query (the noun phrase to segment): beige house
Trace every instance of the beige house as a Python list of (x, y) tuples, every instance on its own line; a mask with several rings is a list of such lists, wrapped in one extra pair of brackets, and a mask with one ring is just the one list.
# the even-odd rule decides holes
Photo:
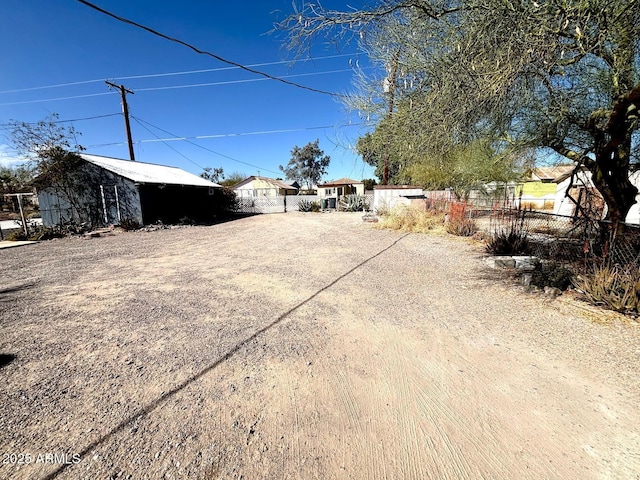
[(334, 198), (338, 199), (345, 195), (364, 195), (365, 191), (364, 182), (359, 181), (348, 178), (342, 178), (337, 180), (328, 182), (317, 186), (317, 195), (321, 198)]
[(232, 187), (236, 194), (240, 198), (273, 197), (291, 195), (298, 195), (298, 186), (287, 184), (280, 180), (258, 176), (250, 176)]

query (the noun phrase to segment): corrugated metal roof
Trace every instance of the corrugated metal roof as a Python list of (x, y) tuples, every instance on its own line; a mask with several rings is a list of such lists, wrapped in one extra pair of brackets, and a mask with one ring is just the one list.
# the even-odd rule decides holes
[(259, 176), (251, 176), (232, 186), (232, 188), (236, 188), (247, 184), (256, 179), (263, 181), (277, 188), (287, 189), (298, 190), (298, 188), (289, 184), (283, 182), (272, 178)]
[(163, 184), (196, 186), (209, 187), (222, 187), (220, 185), (185, 171), (180, 168), (134, 161), (125, 160), (88, 154), (79, 154), (83, 159), (93, 164), (138, 183)]
[(319, 188), (327, 187), (344, 185), (359, 184), (364, 183), (361, 181), (355, 180), (348, 178), (341, 178), (336, 180), (330, 181), (321, 185), (318, 185)]
[(532, 174), (532, 179), (535, 180), (548, 181), (552, 181), (556, 178), (565, 175), (570, 174), (574, 170), (575, 166), (573, 165), (557, 165), (559, 166), (544, 167), (540, 167), (533, 169)]

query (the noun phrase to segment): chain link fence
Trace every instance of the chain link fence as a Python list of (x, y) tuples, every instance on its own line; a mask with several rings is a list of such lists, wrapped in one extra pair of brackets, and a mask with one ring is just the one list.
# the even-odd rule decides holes
[(614, 227), (610, 222), (583, 217), (569, 217), (537, 211), (510, 209), (490, 210), (474, 209), (469, 213), (477, 222), (480, 229), (490, 236), (499, 235), (521, 235), (525, 237), (530, 254), (543, 259), (553, 260), (561, 263), (590, 265), (596, 260), (604, 260), (621, 265), (640, 264), (640, 225), (620, 224)]

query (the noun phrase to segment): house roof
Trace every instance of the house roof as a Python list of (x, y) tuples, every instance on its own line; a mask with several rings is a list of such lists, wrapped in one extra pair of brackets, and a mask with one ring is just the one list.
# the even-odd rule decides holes
[(424, 188), (420, 186), (410, 185), (374, 185), (374, 190), (391, 189), (389, 190), (402, 189), (422, 189)]
[(88, 162), (128, 179), (138, 183), (161, 184), (181, 185), (211, 187), (222, 187), (220, 185), (185, 171), (180, 168), (148, 163), (113, 158), (88, 154), (79, 154), (79, 156)]
[(574, 165), (557, 165), (559, 166), (543, 167), (539, 167), (532, 170), (531, 176), (532, 180), (537, 181), (553, 181), (557, 178), (571, 173), (575, 167)]
[(335, 180), (325, 183), (321, 185), (318, 185), (319, 189), (321, 187), (330, 187), (346, 185), (357, 184), (361, 184), (364, 182), (356, 180), (355, 180), (348, 178), (341, 178), (336, 180)]
[(232, 188), (236, 188), (247, 184), (256, 179), (272, 185), (276, 188), (298, 190), (298, 188), (289, 184), (285, 183), (282, 181), (267, 177), (257, 176), (251, 176), (232, 186)]

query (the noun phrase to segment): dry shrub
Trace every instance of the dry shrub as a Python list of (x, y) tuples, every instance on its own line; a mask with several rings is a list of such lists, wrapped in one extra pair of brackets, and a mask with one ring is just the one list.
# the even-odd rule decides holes
[(612, 310), (628, 314), (636, 315), (640, 314), (640, 271), (637, 264), (624, 267), (616, 265), (601, 265), (594, 268), (593, 272), (585, 275), (578, 276), (574, 281), (575, 289), (583, 296), (586, 301), (595, 305), (603, 306)]
[(444, 214), (431, 211), (426, 211), (415, 206), (406, 206), (402, 205), (394, 208), (386, 215), (382, 217), (381, 221), (377, 224), (377, 228), (384, 228), (409, 232), (420, 233), (433, 232), (437, 229), (442, 228), (444, 221)]
[(450, 219), (446, 224), (446, 229), (448, 233), (459, 236), (470, 237), (476, 234), (478, 230), (478, 226), (474, 219), (468, 218), (463, 218), (459, 219)]
[(449, 214), (449, 219), (445, 226), (448, 233), (459, 236), (465, 236), (469, 237), (474, 235), (478, 231), (478, 227), (475, 221), (469, 217), (466, 207), (466, 204), (457, 202), (450, 205)]

